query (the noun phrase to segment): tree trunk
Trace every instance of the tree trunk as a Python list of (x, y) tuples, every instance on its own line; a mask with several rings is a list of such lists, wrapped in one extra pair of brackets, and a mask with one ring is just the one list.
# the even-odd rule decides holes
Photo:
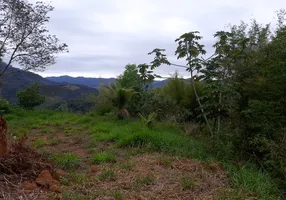
[[(219, 132), (220, 131), (220, 127), (221, 123), (220, 124), (221, 118), (220, 114), (221, 110), (220, 107), (219, 108), (218, 111), (219, 114), (217, 118), (217, 124), (218, 122), (217, 127), (217, 131)], [(219, 98), (219, 106), (220, 106), (221, 106), (222, 97), (222, 93), (220, 91)]]
[(2, 118), (2, 115), (0, 118), (0, 156), (5, 156), (8, 152), (8, 146), (7, 129), (7, 124), (5, 120), (5, 119)]
[(117, 117), (118, 115), (118, 119), (122, 119), (130, 117), (130, 115), (127, 109), (121, 109), (118, 114)]
[(205, 113), (202, 105), (200, 101), (200, 99), (196, 90), (195, 85), (195, 84), (192, 71), (191, 72), (191, 77), (193, 89), (196, 97), (196, 99), (199, 105), (199, 107), (203, 116), (209, 131), (211, 135), (212, 138), (213, 136), (213, 132), (211, 126)]
[[(211, 135), (212, 138), (213, 136), (214, 135), (210, 124), (205, 112), (204, 111), (204, 110), (199, 97), (195, 86), (195, 82), (194, 79), (192, 66), (189, 63), (189, 67), (191, 75), (191, 81), (193, 88), (196, 98), (197, 101), (199, 105), (199, 107), (203, 116), (209, 131)], [(191, 58), (191, 54), (190, 56), (188, 51), (189, 49), (188, 42), (185, 42), (186, 47), (187, 51), (186, 54), (187, 56), (187, 60), (190, 60)]]

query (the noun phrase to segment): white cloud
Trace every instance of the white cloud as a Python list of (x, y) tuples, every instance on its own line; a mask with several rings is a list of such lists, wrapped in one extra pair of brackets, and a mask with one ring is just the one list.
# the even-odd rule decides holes
[[(215, 31), (222, 30), (227, 23), (237, 24), (242, 20), (247, 21), (252, 18), (256, 18), (259, 22), (266, 23), (273, 21), (275, 15), (275, 11), (286, 7), (286, 0), (274, 0), (270, 1), (266, 0), (215, 0), (196, 1), (192, 0), (108, 0), (103, 1), (87, 0), (53, 0), (52, 5), (56, 7), (51, 16), (49, 27), (52, 33), (56, 34), (61, 41), (65, 42), (69, 45), (70, 53), (68, 56), (60, 55), (57, 64), (48, 68), (42, 75), (61, 75), (66, 74), (76, 76), (90, 76), (99, 77), (116, 76), (124, 70), (125, 63), (137, 63), (150, 62), (152, 58), (146, 55), (148, 52), (157, 47), (166, 48), (169, 55), (174, 57), (174, 52), (176, 45), (173, 41), (183, 33), (188, 31), (199, 30), (204, 38), (203, 43), (210, 49)], [(167, 75), (175, 71), (175, 67), (165, 67), (157, 70), (160, 74)], [(185, 72), (181, 69), (177, 69), (181, 72)]]

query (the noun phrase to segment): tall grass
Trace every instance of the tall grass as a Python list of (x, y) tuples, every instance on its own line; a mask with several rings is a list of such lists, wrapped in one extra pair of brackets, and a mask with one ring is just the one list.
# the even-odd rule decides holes
[[(217, 157), (217, 152), (210, 153), (205, 147), (207, 145), (191, 137), (179, 134), (180, 130), (179, 128), (171, 127), (166, 128), (160, 124), (153, 129), (149, 129), (143, 126), (138, 122), (131, 122), (128, 124), (117, 124), (117, 126), (111, 128), (109, 132), (101, 133), (96, 133), (92, 135), (93, 139), (97, 141), (107, 141), (114, 142), (117, 147), (126, 148), (124, 147), (144, 148), (148, 151), (156, 151), (178, 156), (193, 158), (209, 162), (211, 161), (220, 160), (221, 156)], [(223, 159), (223, 164), (225, 168), (229, 173), (234, 187), (240, 187), (246, 193), (255, 194), (260, 199), (278, 199), (277, 195), (279, 192), (276, 184), (268, 175), (260, 171), (254, 166), (247, 164), (238, 167), (232, 164), (231, 160), (227, 161)]]

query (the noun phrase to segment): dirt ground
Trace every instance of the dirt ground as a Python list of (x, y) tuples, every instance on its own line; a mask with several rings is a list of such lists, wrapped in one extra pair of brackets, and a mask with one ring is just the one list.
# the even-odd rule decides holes
[[(17, 146), (11, 147), (9, 157), (10, 166), (13, 171), (9, 172), (9, 163), (1, 158), (0, 165), (0, 169), (5, 171), (0, 177), (0, 198), (5, 200), (12, 199), (97, 199), (105, 200), (110, 199), (136, 199), (141, 200), (150, 199), (180, 199), (184, 200), (201, 199), (228, 199), (223, 197), (232, 192), (227, 175), (219, 163), (214, 163), (206, 164), (196, 160), (169, 156), (157, 153), (152, 153), (148, 152), (137, 154), (127, 153), (130, 151), (113, 148), (112, 150), (116, 156), (116, 161), (111, 163), (95, 163), (91, 162), (92, 153), (88, 144), (90, 140), (90, 136), (86, 134), (69, 134), (58, 128), (51, 134), (43, 133), (39, 130), (35, 129), (30, 133), (24, 145), (30, 147), (21, 147)], [(47, 153), (51, 155), (57, 154), (72, 153), (76, 155), (80, 158), (80, 162), (79, 166), (73, 169), (64, 169), (66, 170), (61, 177), (55, 177), (55, 172), (61, 168), (53, 162), (49, 160), (44, 156), (43, 152)], [(56, 190), (51, 190), (52, 185), (40, 185), (36, 182), (43, 170), (49, 170), (58, 187)], [(93, 152), (112, 149), (112, 145), (103, 143), (99, 143), (93, 148)], [(37, 152), (29, 148), (33, 146), (39, 140), (43, 141), (43, 145), (37, 148)], [(23, 165), (16, 164), (20, 159)]]

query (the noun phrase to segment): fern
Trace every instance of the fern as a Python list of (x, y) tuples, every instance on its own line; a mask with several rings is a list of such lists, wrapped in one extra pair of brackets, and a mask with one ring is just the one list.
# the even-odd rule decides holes
[(150, 113), (147, 117), (148, 118), (144, 117), (140, 112), (139, 115), (141, 119), (142, 123), (148, 127), (150, 127), (154, 120), (156, 119), (157, 115), (155, 112)]

